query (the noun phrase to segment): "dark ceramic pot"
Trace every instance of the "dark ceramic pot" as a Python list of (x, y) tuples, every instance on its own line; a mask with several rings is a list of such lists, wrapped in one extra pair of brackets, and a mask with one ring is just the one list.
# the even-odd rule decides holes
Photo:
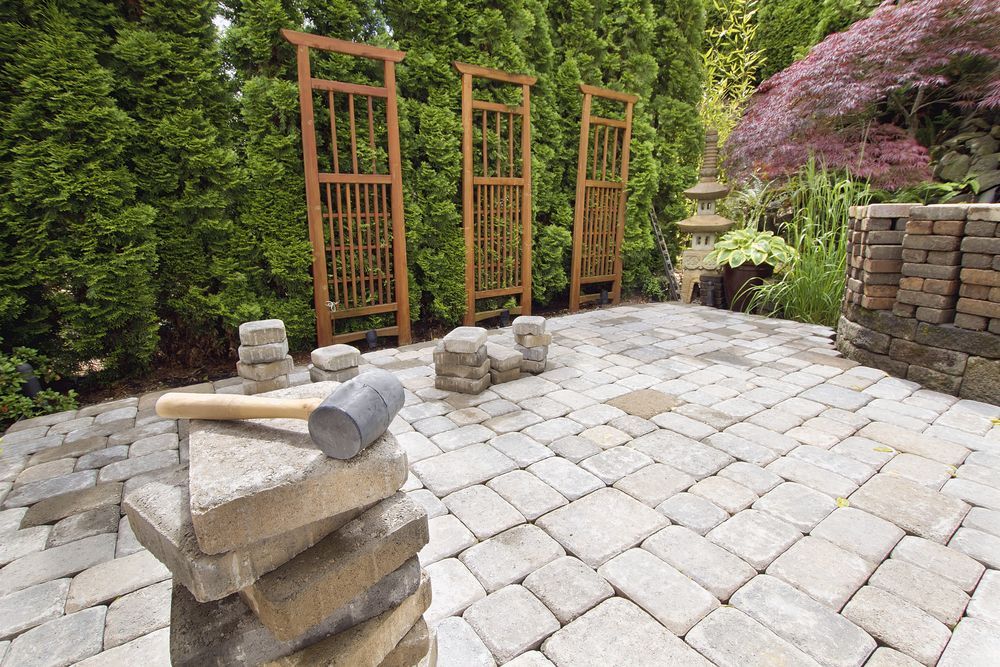
[(734, 268), (726, 265), (723, 272), (723, 280), (725, 291), (730, 303), (730, 310), (741, 312), (746, 312), (748, 303), (751, 297), (750, 288), (763, 283), (765, 279), (773, 275), (774, 267), (768, 264), (754, 264), (746, 263)]

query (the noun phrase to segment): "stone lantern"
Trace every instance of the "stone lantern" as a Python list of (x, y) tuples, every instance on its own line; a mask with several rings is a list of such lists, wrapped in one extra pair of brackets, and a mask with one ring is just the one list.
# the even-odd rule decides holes
[(694, 215), (677, 223), (681, 231), (691, 235), (691, 245), (682, 252), (682, 289), (681, 298), (684, 303), (691, 303), (695, 285), (703, 274), (722, 275), (714, 263), (706, 263), (705, 258), (713, 249), (717, 236), (732, 228), (736, 224), (732, 221), (716, 214), (716, 201), (726, 196), (731, 191), (729, 187), (718, 182), (716, 178), (718, 173), (718, 132), (710, 128), (706, 133), (706, 142), (703, 163), (698, 184), (684, 192), (687, 197), (697, 202), (697, 209)]

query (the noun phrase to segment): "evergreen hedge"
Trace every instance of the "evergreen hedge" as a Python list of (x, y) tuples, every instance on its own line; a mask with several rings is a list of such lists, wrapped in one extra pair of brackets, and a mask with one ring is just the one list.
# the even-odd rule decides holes
[[(37, 347), (64, 373), (90, 363), (109, 377), (141, 372), (161, 356), (190, 364), (231, 353), (234, 325), (252, 318), (279, 317), (285, 321), (293, 347), (306, 348), (314, 341), (310, 247), (306, 224), (294, 50), (278, 34), (285, 27), (407, 50), (397, 74), (413, 319), (458, 322), (465, 304), (460, 200), (461, 138), (459, 77), (450, 64), (457, 60), (539, 76), (532, 93), (534, 237), (534, 298), (541, 305), (565, 297), (568, 281), (582, 82), (637, 93), (624, 256), (626, 287), (656, 292), (658, 263), (650, 229), (652, 212), (667, 232), (687, 211), (681, 192), (695, 180), (702, 135), (695, 108), (700, 95), (699, 51), (704, 22), (702, 0), (568, 0), (463, 1), (421, 0), (227, 0), (146, 0), (121, 4), (87, 0), (46, 3), (31, 1), (0, 9), (0, 123), (0, 254), (0, 322), (4, 348)], [(366, 60), (330, 59), (316, 62), (319, 75), (361, 81), (382, 79)], [(220, 11), (230, 24), (221, 36), (212, 21)]]

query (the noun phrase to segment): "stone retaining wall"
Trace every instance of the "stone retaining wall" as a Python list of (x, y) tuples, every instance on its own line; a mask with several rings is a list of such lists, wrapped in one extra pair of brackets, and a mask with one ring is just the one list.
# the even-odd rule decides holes
[(851, 208), (849, 223), (848, 275), (836, 346), (846, 357), (936, 390), (971, 399), (1000, 404), (1000, 205), (949, 205), (877, 204)]

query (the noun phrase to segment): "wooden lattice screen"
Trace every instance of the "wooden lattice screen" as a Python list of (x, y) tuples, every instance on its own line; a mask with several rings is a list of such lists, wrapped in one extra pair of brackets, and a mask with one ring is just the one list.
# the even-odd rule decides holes
[[(570, 311), (578, 310), (581, 304), (600, 300), (600, 292), (583, 293), (584, 286), (611, 284), (608, 293), (611, 304), (620, 301), (622, 265), (621, 250), (624, 228), (633, 107), (638, 98), (626, 93), (580, 84), (584, 96), (579, 151), (574, 222), (570, 301)], [(607, 101), (625, 103), (624, 120), (592, 115), (594, 96)]]
[[(466, 280), (467, 302), (465, 323), (469, 325), (500, 314), (503, 309), (477, 311), (477, 300), (521, 295), (519, 305), (509, 310), (514, 314), (531, 314), (531, 186), (530, 89), (537, 78), (457, 62), (453, 64), (462, 76), (463, 174), (463, 222), (466, 251)], [(515, 106), (475, 99), (473, 93), (474, 77), (521, 87), (521, 103)], [(475, 141), (474, 132), (480, 130), (480, 141)]]
[[(282, 29), (283, 38), (296, 46), (308, 223), (313, 252), (314, 299), (317, 318), (317, 337), (320, 345), (363, 339), (366, 331), (334, 334), (336, 320), (395, 312), (395, 325), (376, 329), (379, 335), (396, 336), (400, 345), (410, 343), (410, 321), (395, 74), (395, 64), (405, 58), (404, 52)], [(312, 78), (310, 48), (383, 62), (383, 87)], [(322, 156), (322, 165), (330, 168), (323, 172), (317, 149), (317, 111), (323, 131), (322, 142), (331, 154)]]

